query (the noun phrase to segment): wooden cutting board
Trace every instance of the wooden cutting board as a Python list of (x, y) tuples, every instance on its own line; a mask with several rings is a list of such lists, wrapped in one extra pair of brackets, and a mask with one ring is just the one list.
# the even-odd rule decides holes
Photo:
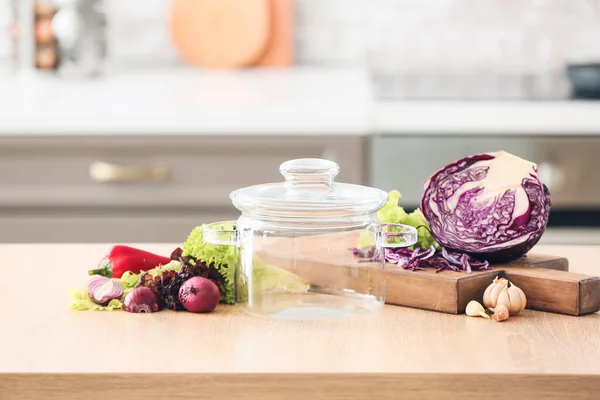
[(171, 8), (170, 21), (171, 37), (178, 51), (185, 60), (194, 65), (209, 68), (233, 68), (247, 66), (253, 64), (265, 53), (271, 33), (272, 23), (272, 5), (271, 0), (173, 0)]
[[(452, 271), (444, 271), (437, 273), (432, 269), (417, 271), (405, 270), (393, 264), (386, 263), (386, 303), (396, 305), (455, 314), (464, 313), (467, 303), (472, 300), (482, 302), (483, 292), (496, 276), (505, 277), (523, 290), (527, 297), (527, 308), (576, 316), (592, 313), (600, 310), (600, 277), (579, 274), (568, 272), (568, 258), (550, 256), (539, 254), (529, 254), (515, 262), (493, 266), (495, 270), (483, 271), (475, 271), (471, 274)], [(372, 282), (372, 268), (376, 267), (376, 263), (360, 263), (348, 248), (356, 245), (356, 235), (349, 234), (323, 235), (299, 237), (295, 239), (293, 252), (295, 259), (290, 258), (290, 249), (284, 245), (271, 245), (267, 248), (257, 248), (257, 254), (264, 261), (284, 268), (302, 272), (301, 276), (311, 282), (341, 287), (345, 276), (355, 285), (358, 276), (363, 278), (358, 281), (364, 283), (364, 292)], [(343, 270), (332, 272), (333, 268)]]
[(293, 37), (293, 29), (294, 25), (293, 12), (293, 4), (292, 0), (270, 0), (271, 4), (271, 26), (269, 39), (264, 53), (260, 57), (254, 65), (260, 67), (284, 67), (291, 66), (294, 60)]

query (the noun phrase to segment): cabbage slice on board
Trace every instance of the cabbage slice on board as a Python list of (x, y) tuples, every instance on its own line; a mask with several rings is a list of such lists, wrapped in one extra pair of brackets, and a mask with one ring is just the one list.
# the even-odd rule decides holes
[(503, 151), (489, 153), (483, 153), (464, 158), (448, 165), (434, 173), (425, 183), (420, 208), (429, 224), (431, 233), (438, 243), (448, 250), (468, 254), (478, 259), (493, 262), (508, 262), (523, 256), (539, 241), (547, 225), (551, 204), (551, 198), (548, 189), (539, 179), (536, 164)]

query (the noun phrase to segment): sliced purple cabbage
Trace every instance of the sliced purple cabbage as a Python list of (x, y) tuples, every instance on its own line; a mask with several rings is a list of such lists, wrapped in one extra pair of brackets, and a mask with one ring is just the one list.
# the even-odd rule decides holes
[(375, 245), (364, 249), (361, 249), (354, 247), (349, 248), (353, 253), (356, 256), (360, 258), (370, 258), (374, 257), (375, 251)]
[[(475, 155), (456, 161), (437, 171), (425, 184), (420, 208), (429, 224), (432, 235), (441, 246), (448, 250), (442, 250), (442, 256), (449, 264), (466, 270), (487, 268), (490, 262), (506, 262), (514, 260), (526, 254), (539, 240), (544, 232), (548, 221), (551, 204), (551, 198), (548, 189), (539, 179), (536, 164), (502, 151)], [(445, 269), (454, 269), (448, 265)], [(471, 257), (466, 259), (463, 254)]]
[[(420, 271), (426, 268), (435, 268), (437, 273), (447, 269), (455, 271), (465, 271), (468, 275), (474, 270), (487, 270), (492, 269), (487, 261), (480, 261), (465, 253), (458, 253), (449, 251), (443, 247), (441, 251), (437, 251), (433, 245), (430, 249), (426, 250), (417, 247), (413, 250), (406, 248), (384, 248), (384, 255), (385, 262), (396, 265), (404, 269), (410, 269), (414, 271)], [(380, 257), (375, 254), (375, 245), (365, 249), (360, 249), (353, 247), (348, 249), (359, 258), (359, 262), (378, 262), (382, 261)]]
[(385, 261), (393, 264), (397, 264), (403, 259), (403, 255), (393, 252), (391, 249), (387, 248), (385, 250)]

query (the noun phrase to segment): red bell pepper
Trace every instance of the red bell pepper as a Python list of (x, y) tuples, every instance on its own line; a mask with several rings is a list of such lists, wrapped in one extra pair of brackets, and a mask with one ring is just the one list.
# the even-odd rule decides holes
[(123, 245), (114, 245), (107, 255), (101, 260), (97, 268), (88, 271), (89, 275), (100, 275), (109, 278), (120, 278), (125, 272), (129, 271), (136, 274), (155, 268), (159, 266), (168, 264), (171, 260), (169, 257), (165, 257), (135, 248)]

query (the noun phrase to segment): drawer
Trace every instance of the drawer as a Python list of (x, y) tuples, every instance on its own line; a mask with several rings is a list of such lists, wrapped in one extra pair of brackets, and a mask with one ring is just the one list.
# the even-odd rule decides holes
[[(321, 157), (336, 160), (342, 169), (338, 180), (354, 183), (364, 183), (363, 163), (364, 139), (359, 137), (206, 137), (149, 137), (0, 138), (0, 207), (69, 207), (86, 206), (92, 207), (219, 206), (229, 203), (228, 195), (232, 190), (249, 185), (283, 180), (278, 171), (279, 164), (289, 159), (305, 157)], [(103, 174), (92, 174), (93, 165), (109, 168), (113, 177), (107, 181), (101, 179)], [(161, 172), (154, 176), (149, 171)], [(129, 176), (125, 181), (120, 179)]]
[(98, 209), (72, 210), (27, 210), (27, 212), (13, 212), (9, 214), (0, 214), (0, 243), (152, 243), (175, 243), (181, 245), (194, 227), (206, 223), (225, 220), (235, 220), (240, 214), (233, 206), (221, 208), (208, 208), (175, 212), (156, 209), (132, 210)]

